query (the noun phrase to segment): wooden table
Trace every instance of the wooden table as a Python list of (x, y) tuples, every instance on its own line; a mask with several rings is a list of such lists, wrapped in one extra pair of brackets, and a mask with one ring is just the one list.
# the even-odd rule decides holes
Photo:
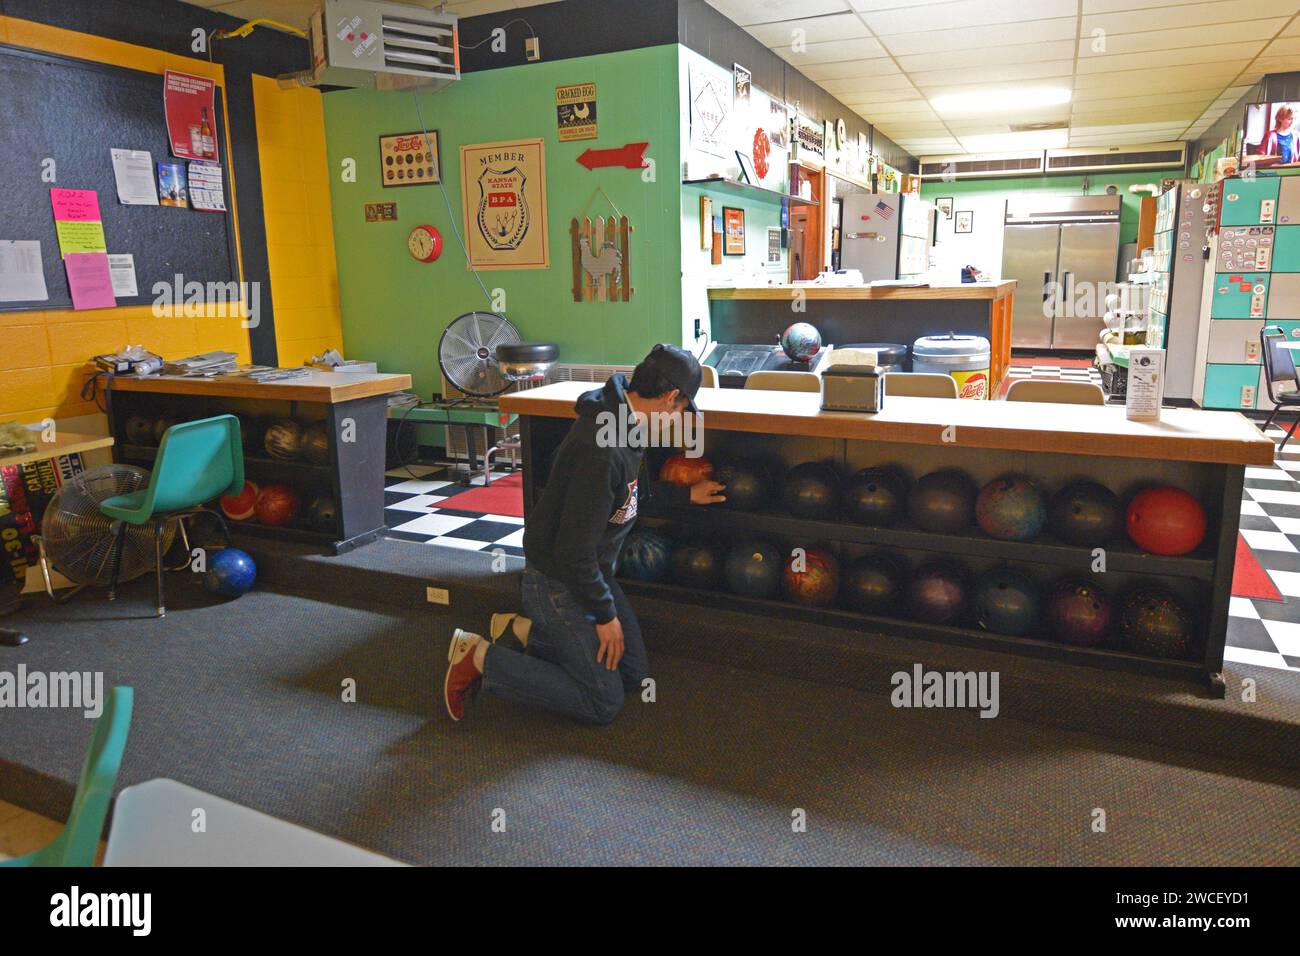
[[(708, 289), (712, 340), (729, 344), (774, 343), (782, 330), (795, 321), (807, 321), (818, 328), (825, 343), (841, 346), (868, 342), (895, 342), (909, 346), (919, 337), (953, 332), (979, 334), (989, 339), (991, 347), (989, 397), (995, 395), (1010, 363), (1013, 301), (1017, 281), (1009, 280), (995, 283), (974, 283), (926, 287), (781, 285), (750, 287), (716, 287)], [(801, 308), (797, 313), (791, 306), (798, 300)]]
[[(249, 479), (259, 484), (280, 483), (295, 488), (303, 499), (302, 514), (294, 524), (269, 528), (247, 521), (236, 526), (235, 531), (323, 545), (339, 553), (376, 539), (384, 530), (384, 480), (387, 428), (387, 395), (412, 387), (410, 375), (311, 371), (308, 377), (289, 381), (259, 383), (236, 375), (196, 378), (175, 376), (115, 377), (108, 391), (108, 414), (118, 460), (150, 467), (156, 455), (156, 445), (128, 442), (127, 422), (134, 416), (175, 421), (190, 420), (229, 412), (239, 414), (246, 427), (278, 417), (323, 424), (330, 436), (328, 461), (318, 465), (305, 460), (285, 461), (272, 458), (258, 443), (245, 446), (245, 466)], [(308, 503), (317, 498), (332, 498), (337, 516), (332, 526), (308, 522)]]
[[(695, 397), (703, 415), (705, 456), (715, 459), (741, 455), (777, 458), (784, 467), (808, 460), (831, 460), (845, 476), (871, 464), (899, 464), (915, 477), (946, 466), (963, 469), (981, 485), (1006, 472), (1028, 473), (1049, 494), (1076, 477), (1092, 478), (1124, 496), (1147, 484), (1171, 484), (1191, 491), (1206, 508), (1210, 529), (1202, 546), (1187, 556), (1171, 557), (1146, 554), (1118, 538), (1104, 550), (1104, 572), (1095, 572), (1098, 554), (1042, 536), (1030, 542), (1001, 541), (974, 530), (956, 535), (930, 534), (907, 524), (877, 529), (842, 520), (808, 521), (775, 510), (751, 512), (696, 507), (643, 513), (648, 520), (692, 525), (711, 537), (757, 536), (792, 542), (834, 542), (841, 550), (887, 547), (915, 556), (954, 555), (976, 567), (1008, 561), (1047, 580), (1062, 575), (1095, 578), (1114, 598), (1143, 583), (1169, 587), (1187, 602), (1201, 627), (1197, 659), (1177, 660), (1141, 656), (1125, 650), (1066, 646), (1043, 635), (1036, 639), (1002, 636), (971, 628), (935, 626), (908, 620), (872, 617), (836, 608), (812, 609), (713, 591), (700, 592), (670, 585), (627, 581), (632, 592), (909, 637), (980, 646), (1068, 662), (1196, 679), (1223, 693), (1221, 673), (1245, 466), (1272, 464), (1274, 445), (1239, 413), (1165, 408), (1160, 423), (1129, 422), (1122, 407), (967, 401), (890, 397), (879, 415), (821, 412), (816, 394), (705, 388)], [(525, 515), (546, 483), (550, 458), (575, 416), (574, 401), (590, 384), (560, 383), (500, 397), (500, 410), (519, 414), (523, 442)]]

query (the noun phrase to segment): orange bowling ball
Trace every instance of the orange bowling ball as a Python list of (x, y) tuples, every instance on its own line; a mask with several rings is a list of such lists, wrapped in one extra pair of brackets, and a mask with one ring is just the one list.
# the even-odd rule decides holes
[(666, 460), (660, 470), (658, 480), (667, 481), (680, 486), (689, 487), (701, 481), (713, 477), (713, 464), (704, 457), (688, 457), (683, 454), (677, 454)]
[(279, 526), (288, 524), (295, 520), (301, 510), (301, 500), (298, 494), (289, 486), (273, 484), (263, 488), (256, 501), (255, 512), (258, 520), (261, 524), (269, 526)]
[(225, 516), (234, 521), (246, 521), (254, 517), (256, 503), (260, 493), (260, 488), (256, 483), (246, 480), (240, 492), (234, 495), (223, 495), (220, 499), (220, 506)]
[(1205, 537), (1207, 526), (1207, 518), (1204, 508), (1191, 494), (1173, 486), (1159, 486), (1142, 491), (1134, 497), (1128, 506), (1126, 524), (1129, 537), (1143, 551), (1153, 554), (1171, 556), (1184, 555), (1196, 549)]

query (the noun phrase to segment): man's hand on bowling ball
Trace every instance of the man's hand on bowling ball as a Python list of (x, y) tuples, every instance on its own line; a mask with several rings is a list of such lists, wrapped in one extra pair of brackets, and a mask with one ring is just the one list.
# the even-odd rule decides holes
[(690, 499), (692, 504), (699, 505), (713, 504), (725, 501), (725, 496), (719, 493), (725, 490), (725, 485), (709, 479), (704, 479), (690, 486)]
[(624, 652), (624, 636), (621, 623), (617, 617), (608, 622), (595, 625), (599, 643), (597, 662), (605, 665), (608, 670), (616, 670)]

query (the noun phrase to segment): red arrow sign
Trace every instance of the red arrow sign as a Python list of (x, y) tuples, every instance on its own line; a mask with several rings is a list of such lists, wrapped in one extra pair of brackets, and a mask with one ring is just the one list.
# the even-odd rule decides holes
[(643, 155), (648, 146), (648, 142), (626, 144), (618, 148), (596, 150), (588, 148), (576, 160), (589, 170), (599, 167), (622, 167), (632, 169), (645, 168), (649, 165), (644, 159)]

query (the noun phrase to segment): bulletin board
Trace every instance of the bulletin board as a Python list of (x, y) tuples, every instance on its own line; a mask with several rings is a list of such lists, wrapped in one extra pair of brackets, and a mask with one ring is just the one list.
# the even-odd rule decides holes
[[(119, 306), (152, 304), (155, 282), (173, 283), (178, 272), (186, 282), (230, 282), (238, 279), (221, 87), (217, 87), (214, 122), (223, 174), (226, 213), (163, 206), (121, 205), (118, 201), (111, 154), (113, 148), (149, 150), (154, 163), (171, 160), (164, 110), (162, 75), (52, 55), (0, 44), (0, 89), (5, 91), (0, 133), (0, 240), (40, 240), (48, 301), (0, 302), (0, 311), (72, 308), (72, 302), (59, 250), (49, 195), (50, 187), (97, 190), (108, 252), (134, 254), (138, 296), (116, 298)], [(47, 158), (55, 160), (56, 183), (42, 180), (42, 164)]]

